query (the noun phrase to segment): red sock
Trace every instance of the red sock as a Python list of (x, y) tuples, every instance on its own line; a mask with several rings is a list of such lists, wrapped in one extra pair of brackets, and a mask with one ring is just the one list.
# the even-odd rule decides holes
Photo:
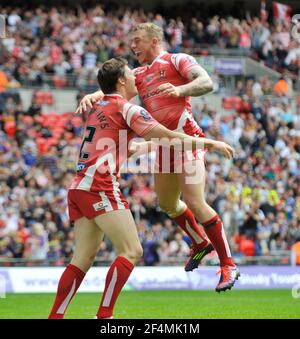
[(177, 217), (173, 219), (188, 235), (191, 239), (193, 244), (193, 247), (197, 247), (200, 250), (206, 247), (209, 243), (205, 237), (202, 233), (198, 225), (192, 212), (189, 208), (187, 208), (184, 213)]
[(115, 303), (122, 289), (129, 277), (134, 267), (135, 266), (124, 257), (118, 256), (112, 264), (107, 274), (105, 283), (105, 287), (100, 306), (97, 314), (97, 318), (108, 318), (112, 316)]
[(224, 230), (222, 222), (219, 217), (217, 213), (213, 218), (202, 224), (208, 237), (209, 238), (218, 254), (220, 261), (220, 266), (224, 266), (227, 265), (231, 266), (235, 266), (235, 265), (231, 257), (231, 254)]
[(63, 319), (66, 310), (71, 300), (75, 294), (81, 283), (85, 275), (85, 273), (75, 266), (70, 263), (66, 268), (61, 277), (59, 281), (56, 298), (50, 314), (48, 318), (51, 319)]

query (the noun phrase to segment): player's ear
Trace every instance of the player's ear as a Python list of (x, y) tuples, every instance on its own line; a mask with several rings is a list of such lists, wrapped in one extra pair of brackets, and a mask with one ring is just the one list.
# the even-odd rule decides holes
[(158, 44), (158, 39), (155, 37), (153, 37), (152, 40), (152, 44), (155, 48)]
[(119, 84), (124, 86), (126, 81), (125, 77), (120, 77), (118, 80), (118, 82)]

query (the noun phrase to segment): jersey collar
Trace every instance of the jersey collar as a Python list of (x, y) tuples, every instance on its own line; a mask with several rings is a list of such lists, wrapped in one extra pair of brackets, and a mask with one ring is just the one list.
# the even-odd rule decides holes
[(164, 51), (156, 57), (150, 65), (147, 65), (148, 68), (152, 67), (152, 65), (160, 59), (163, 55), (167, 54), (167, 51)]
[(105, 96), (110, 96), (108, 97), (117, 96), (123, 98), (122, 95), (116, 93), (112, 93), (110, 94), (105, 94)]

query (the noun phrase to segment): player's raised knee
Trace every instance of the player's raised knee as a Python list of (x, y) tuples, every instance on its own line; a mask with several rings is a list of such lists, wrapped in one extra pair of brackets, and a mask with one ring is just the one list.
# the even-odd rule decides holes
[(137, 245), (137, 246), (131, 248), (127, 250), (122, 253), (118, 254), (121, 256), (123, 256), (125, 257), (134, 264), (135, 264), (142, 258), (143, 254), (143, 249), (141, 245)]
[(84, 271), (87, 271), (92, 265), (95, 259), (96, 253), (97, 253), (96, 251), (90, 252), (90, 251), (88, 252), (82, 253), (78, 255), (75, 253), (72, 260), (72, 264), (73, 264), (78, 267)]
[(175, 215), (178, 214), (177, 211), (177, 206), (175, 205), (170, 205), (162, 203), (159, 202), (159, 205), (162, 211), (168, 215), (168, 216), (172, 218), (174, 214)]
[(179, 215), (180, 215), (184, 212), (186, 208), (186, 204), (181, 200), (179, 200), (174, 204), (167, 204), (162, 202), (159, 203), (160, 207), (171, 219), (175, 218)]
[(134, 260), (135, 259), (137, 261), (138, 261), (142, 258), (143, 254), (143, 249), (141, 245), (140, 244), (136, 246), (133, 250), (131, 254)]
[(142, 246), (138, 246), (137, 248), (136, 255), (137, 259), (140, 260), (143, 256), (143, 250)]

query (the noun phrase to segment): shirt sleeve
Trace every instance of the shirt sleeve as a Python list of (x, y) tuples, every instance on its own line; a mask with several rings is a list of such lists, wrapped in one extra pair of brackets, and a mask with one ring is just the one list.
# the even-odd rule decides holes
[(199, 67), (199, 65), (195, 58), (194, 57), (184, 53), (179, 53), (177, 54), (173, 54), (171, 57), (171, 61), (177, 70), (180, 74), (182, 76), (187, 79), (187, 75), (190, 70), (195, 67)]
[(134, 132), (140, 136), (144, 136), (146, 134), (153, 128), (159, 124), (150, 114), (150, 113), (140, 106), (129, 103), (126, 103), (123, 107), (122, 114), (127, 124)]

